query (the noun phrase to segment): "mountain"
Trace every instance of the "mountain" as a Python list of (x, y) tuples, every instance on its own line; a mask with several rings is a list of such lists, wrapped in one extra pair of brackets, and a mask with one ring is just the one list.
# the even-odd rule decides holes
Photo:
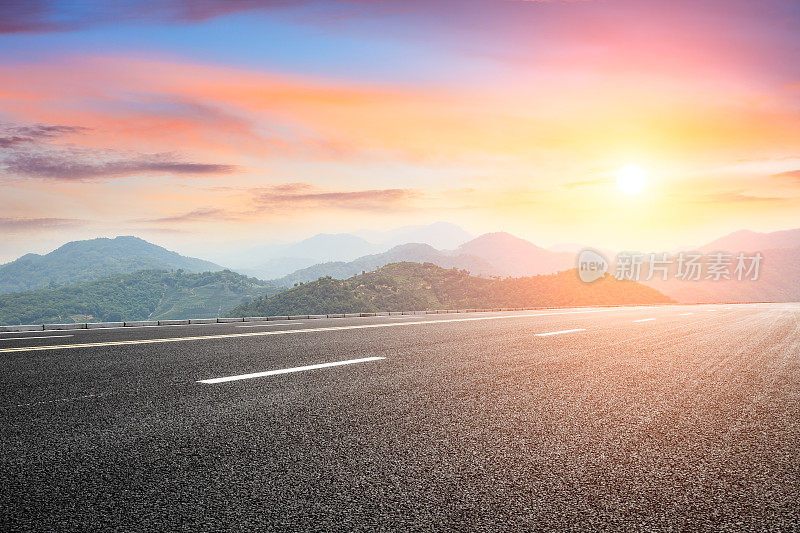
[(592, 283), (582, 283), (574, 270), (554, 274), (522, 278), (488, 279), (471, 276), (464, 270), (445, 269), (430, 263), (423, 264), (403, 262), (390, 264), (373, 272), (354, 276), (346, 280), (323, 278), (275, 295), (257, 299), (239, 306), (230, 312), (230, 316), (250, 316), (441, 309), (507, 307), (568, 306), (615, 304), (649, 304), (670, 302), (669, 298), (651, 288), (632, 281), (619, 281), (610, 276)]
[[(655, 279), (643, 282), (679, 301), (690, 303), (761, 302), (800, 301), (800, 229), (787, 230), (765, 233), (743, 230), (726, 235), (696, 249), (705, 256), (703, 275), (701, 280), (684, 281), (674, 278), (675, 269), (673, 266), (668, 280)], [(710, 255), (717, 252), (731, 254), (730, 270), (732, 274), (736, 264), (736, 256), (741, 252), (751, 256), (758, 251), (764, 256), (759, 269), (759, 279), (754, 281), (747, 279), (716, 280), (705, 279), (708, 259)]]
[(576, 259), (575, 255), (570, 253), (556, 253), (539, 247), (527, 241), (504, 232), (484, 234), (458, 247), (454, 253), (459, 254), (465, 254), (480, 257), (495, 266), (503, 275), (514, 276), (527, 276), (552, 273), (567, 269), (574, 268)]
[(486, 261), (477, 257), (464, 254), (453, 255), (449, 253), (441, 252), (426, 244), (412, 243), (394, 247), (388, 251), (383, 253), (364, 256), (350, 262), (339, 262), (323, 263), (299, 270), (287, 276), (274, 280), (275, 285), (289, 287), (297, 283), (302, 283), (315, 280), (327, 276), (343, 279), (365, 271), (370, 271), (384, 266), (390, 263), (399, 262), (433, 263), (444, 268), (457, 268), (464, 269), (474, 274), (492, 274), (497, 270)]
[(370, 271), (390, 263), (399, 262), (433, 263), (441, 267), (464, 269), (475, 275), (490, 275), (523, 276), (550, 273), (573, 268), (576, 259), (574, 254), (552, 252), (536, 246), (529, 242), (506, 233), (490, 233), (469, 241), (450, 251), (440, 251), (427, 244), (413, 243), (397, 246), (386, 252), (365, 256), (349, 262), (332, 262), (319, 264), (307, 267), (275, 280), (277, 285), (289, 287), (297, 283), (312, 281), (327, 276), (343, 279), (364, 271)]
[(319, 234), (310, 238), (286, 246), (281, 249), (281, 257), (306, 257), (318, 260), (330, 261), (349, 260), (377, 251), (375, 245), (360, 237), (349, 234)]
[[(680, 302), (693, 303), (762, 302), (785, 302), (800, 301), (800, 247), (794, 248), (761, 251), (763, 259), (760, 265), (758, 279), (754, 281), (745, 276), (743, 280), (735, 279), (733, 272), (736, 266), (736, 253), (732, 253), (730, 269), (732, 280), (723, 280), (703, 279), (696, 281), (686, 281), (675, 279), (672, 275), (665, 281), (657, 278), (643, 282)], [(750, 256), (755, 252), (745, 252)], [(702, 271), (707, 273), (707, 267)]]
[(793, 229), (766, 233), (762, 233), (746, 230), (742, 230), (725, 236), (701, 247), (699, 251), (708, 252), (722, 251), (730, 253), (763, 251), (777, 249), (784, 249), (800, 247), (800, 229)]
[(299, 242), (261, 245), (233, 252), (215, 255), (215, 260), (232, 267), (241, 272), (267, 279), (281, 277), (301, 268), (324, 262), (347, 262), (366, 255), (382, 252), (398, 245), (410, 243), (424, 243), (439, 249), (452, 249), (474, 237), (456, 224), (438, 222), (433, 224), (406, 226), (386, 231), (372, 230), (361, 231), (354, 234), (343, 233), (337, 234), (319, 234)]
[(252, 278), (248, 278), (230, 271), (195, 273), (146, 270), (128, 274), (116, 275), (63, 287), (0, 295), (0, 324), (35, 324), (52, 322), (63, 323), (97, 321), (200, 318), (222, 316), (234, 307), (257, 296), (277, 292), (271, 284)]
[(45, 255), (27, 254), (14, 261), (0, 266), (0, 294), (43, 288), (53, 285), (63, 285), (96, 279), (113, 274), (134, 272), (139, 270), (150, 269), (176, 270), (181, 269), (191, 272), (198, 272), (222, 270), (222, 267), (207, 261), (183, 256), (138, 238), (130, 236), (122, 236), (111, 239), (105, 238), (70, 242)]
[(367, 231), (358, 233), (371, 242), (377, 243), (387, 249), (391, 247), (407, 243), (423, 243), (438, 249), (453, 249), (475, 237), (456, 224), (444, 222), (438, 222), (428, 225), (416, 225), (406, 226), (387, 231)]
[(236, 271), (244, 275), (256, 277), (262, 279), (271, 279), (280, 278), (302, 269), (318, 264), (319, 262), (310, 258), (283, 257), (270, 259), (262, 263), (249, 268), (245, 267), (235, 268)]
[(383, 249), (360, 237), (349, 234), (319, 234), (298, 242), (282, 244), (267, 244), (219, 256), (224, 263), (243, 273), (266, 279), (281, 277), (302, 268), (323, 262), (338, 261), (348, 261)]
[(583, 250), (591, 247), (582, 244), (576, 243), (559, 243), (548, 247), (547, 250), (552, 252), (559, 253), (569, 253), (575, 255), (579, 253)]

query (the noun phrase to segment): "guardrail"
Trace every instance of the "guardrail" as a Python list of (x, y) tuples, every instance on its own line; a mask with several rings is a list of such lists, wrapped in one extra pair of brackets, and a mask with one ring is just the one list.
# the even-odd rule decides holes
[[(463, 313), (494, 312), (522, 311), (553, 309), (588, 308), (623, 307), (619, 305), (595, 305), (593, 306), (546, 307), (502, 308), (409, 311), (402, 311), (367, 313), (345, 313), (273, 316), (259, 317), (225, 318), (174, 319), (139, 321), (97, 322), (0, 326), (0, 332), (49, 331), (77, 329), (90, 329), (169, 326), (204, 324), (219, 324), (241, 322), (251, 322), (289, 320), (303, 320), (337, 318), (348, 318), (409, 315), (450, 314)], [(633, 306), (671, 305), (677, 304), (629, 304)]]

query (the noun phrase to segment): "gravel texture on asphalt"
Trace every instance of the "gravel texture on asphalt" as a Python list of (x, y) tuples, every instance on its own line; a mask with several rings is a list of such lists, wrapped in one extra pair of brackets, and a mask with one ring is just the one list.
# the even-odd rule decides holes
[[(755, 305), (615, 308), (588, 313), (495, 313), (513, 318), (457, 322), (454, 315), (421, 316), (419, 325), (385, 317), (314, 320), (271, 326), (262, 331), (304, 330), (366, 324), (393, 324), (389, 327), (327, 330), (174, 342), (3, 352), (4, 348), (247, 333), (262, 330), (227, 324), (66, 332), (74, 337), (0, 341), (0, 475), (0, 531), (176, 530), (558, 530), (799, 530), (800, 518), (800, 304)], [(370, 357), (383, 360), (217, 384), (203, 384), (198, 380)], [(582, 329), (545, 337), (535, 334)], [(27, 335), (5, 332), (0, 339)]]

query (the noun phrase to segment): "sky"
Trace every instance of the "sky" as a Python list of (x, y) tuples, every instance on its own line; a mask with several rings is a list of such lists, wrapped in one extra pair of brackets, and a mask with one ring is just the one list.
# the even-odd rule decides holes
[[(290, 241), (321, 233), (354, 232), (447, 220), (473, 232), (507, 231), (543, 246), (567, 242), (616, 249), (659, 251), (701, 244), (738, 229), (769, 231), (800, 227), (800, 2), (793, 0), (572, 0), (368, 0), (326, 1), (89, 0), (70, 2), (0, 0), (0, 263), (30, 252), (44, 253), (70, 240), (132, 234), (187, 254), (202, 256), (269, 242)], [(645, 178), (641, 192), (628, 195), (616, 182), (621, 167), (637, 167)]]

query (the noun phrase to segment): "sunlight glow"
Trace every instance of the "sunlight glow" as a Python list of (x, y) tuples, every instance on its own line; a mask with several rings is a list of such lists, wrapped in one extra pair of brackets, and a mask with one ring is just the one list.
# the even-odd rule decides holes
[(645, 186), (645, 173), (641, 168), (635, 165), (626, 165), (619, 170), (617, 174), (617, 184), (621, 191), (628, 195), (636, 195), (642, 192)]

